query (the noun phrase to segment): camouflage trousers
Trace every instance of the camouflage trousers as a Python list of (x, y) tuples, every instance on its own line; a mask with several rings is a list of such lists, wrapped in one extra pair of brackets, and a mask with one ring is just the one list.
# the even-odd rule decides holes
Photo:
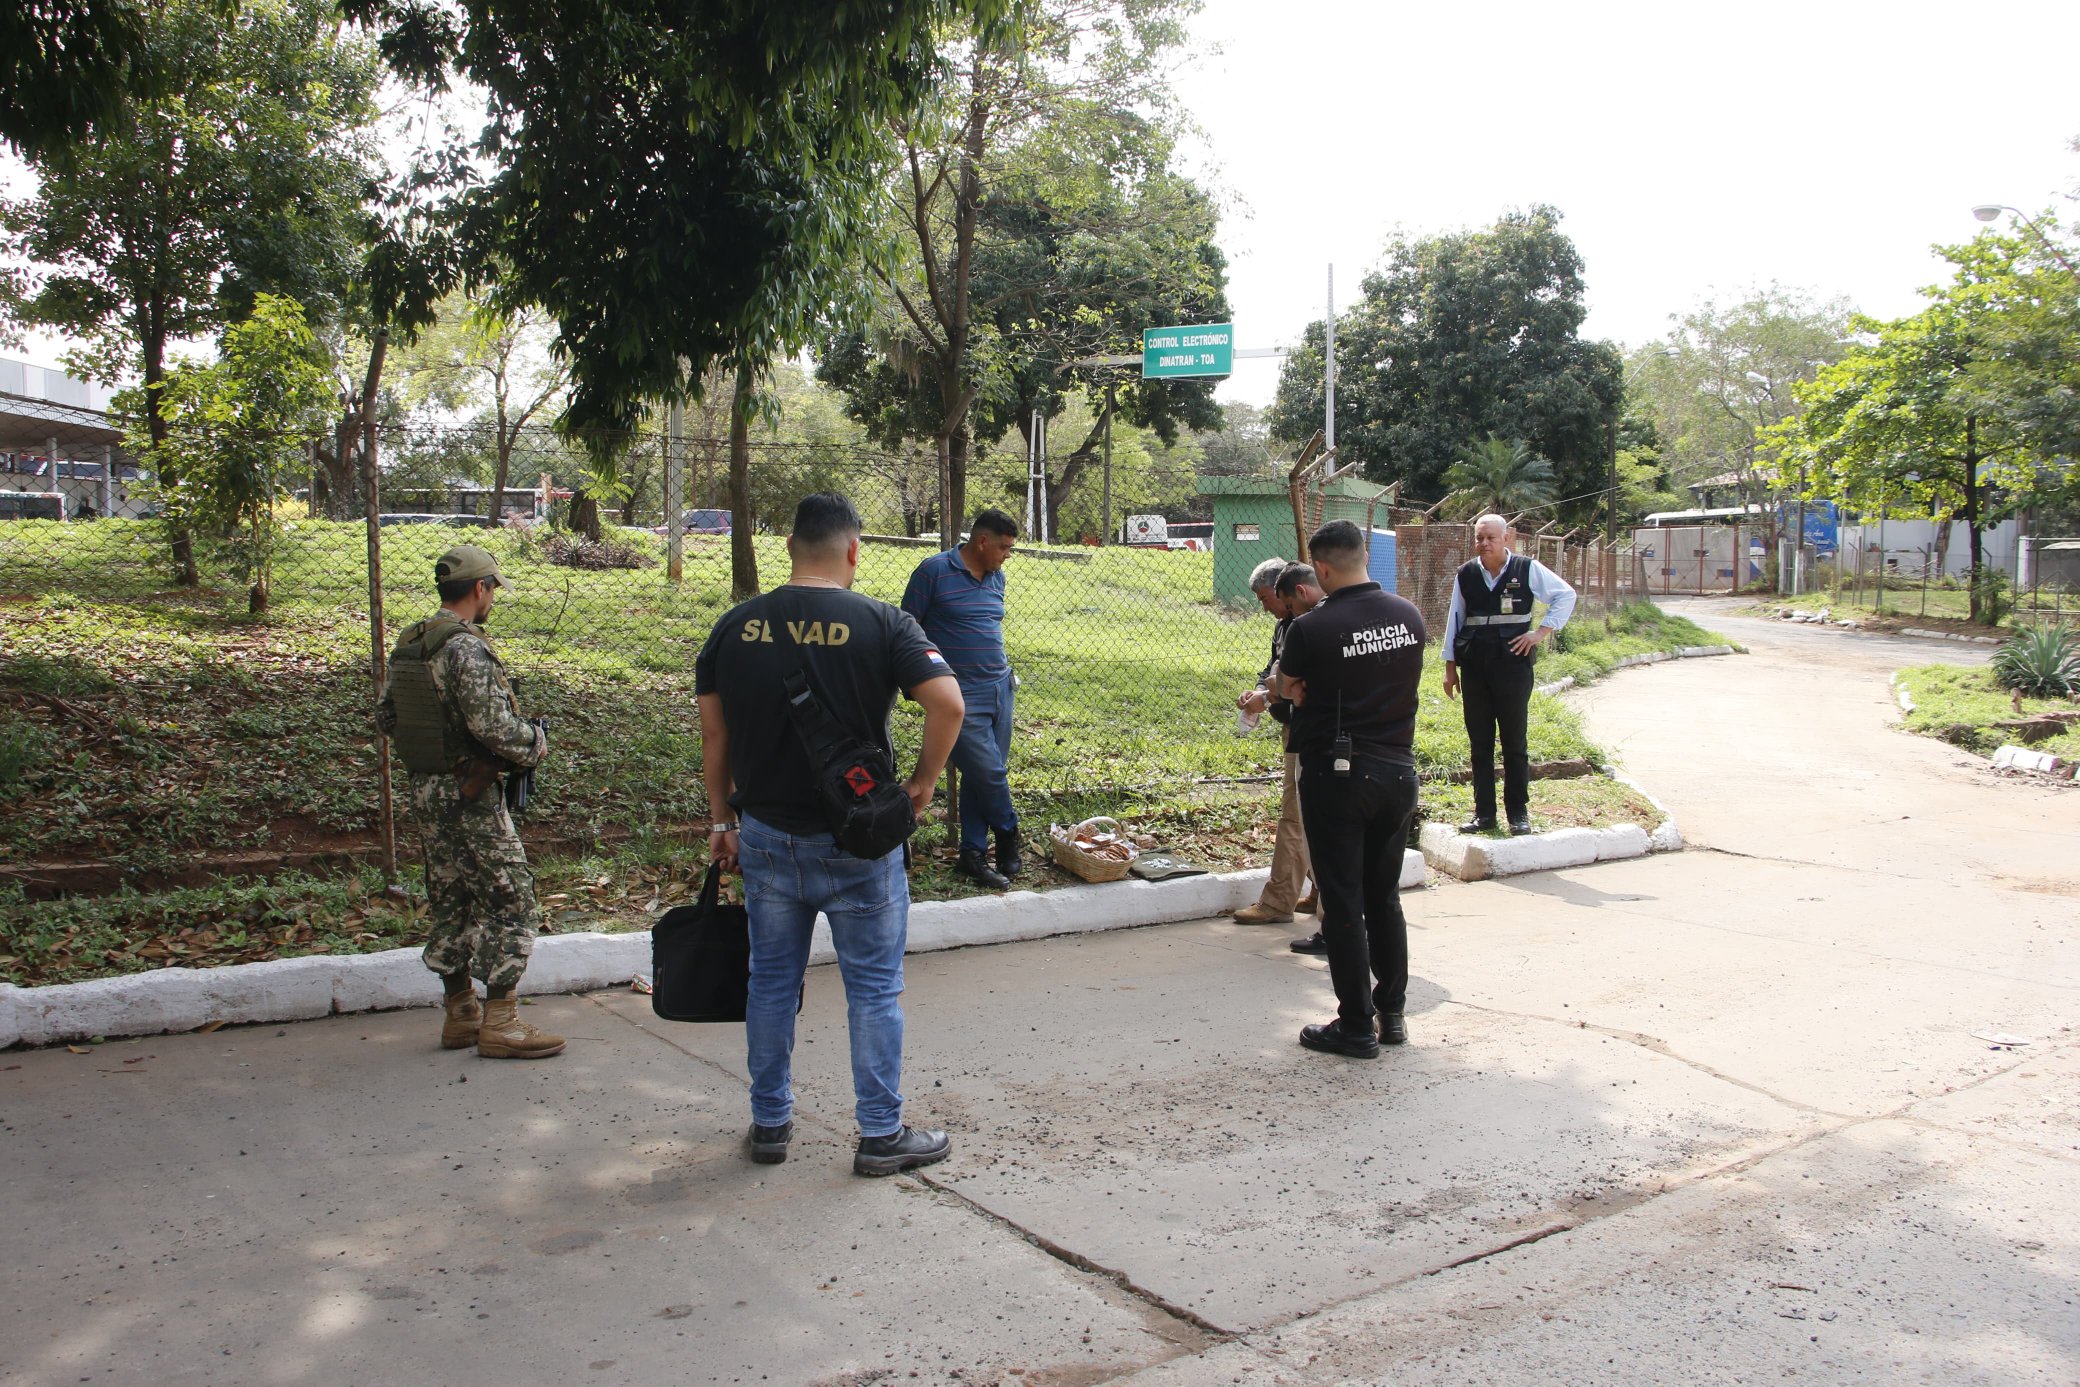
[(415, 775), (411, 777), (412, 803), (421, 834), (431, 930), (422, 958), (429, 969), (444, 976), (466, 971), (492, 989), (516, 986), (525, 971), (538, 928), (532, 872), (496, 781), (474, 802), (461, 797), (459, 776)]

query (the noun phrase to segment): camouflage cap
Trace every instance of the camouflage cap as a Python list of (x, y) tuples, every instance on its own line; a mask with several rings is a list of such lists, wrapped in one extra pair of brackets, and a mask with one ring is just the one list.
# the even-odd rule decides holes
[(440, 583), (488, 579), (503, 588), (511, 588), (512, 584), (501, 576), (495, 557), (484, 548), (465, 544), (452, 547), (440, 557), (435, 566), (436, 581)]

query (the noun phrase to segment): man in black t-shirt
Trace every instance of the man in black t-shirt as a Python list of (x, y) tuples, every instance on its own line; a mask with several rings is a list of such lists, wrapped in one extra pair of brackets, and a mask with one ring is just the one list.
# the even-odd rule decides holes
[(1299, 757), (1301, 810), (1320, 902), (1319, 918), (1339, 1008), (1337, 1020), (1302, 1028), (1301, 1043), (1308, 1048), (1360, 1058), (1377, 1058), (1380, 1042), (1405, 1042), (1404, 1007), (1408, 968), (1406, 927), (1399, 900), (1399, 877), (1417, 795), (1413, 740), (1426, 633), (1419, 610), (1367, 578), (1365, 534), (1349, 520), (1323, 525), (1309, 540), (1309, 555), (1325, 597), (1314, 610), (1294, 620), (1279, 660), (1294, 711), (1289, 727), (1292, 749)]
[(900, 1085), (904, 1017), (900, 1005), (909, 900), (905, 845), (874, 861), (852, 857), (835, 842), (803, 740), (791, 720), (785, 682), (798, 670), (829, 717), (841, 728), (892, 753), (889, 721), (899, 689), (924, 707), (925, 723), (919, 762), (905, 787), (915, 810), (923, 813), (962, 723), (963, 702), (951, 670), (911, 616), (849, 590), (858, 567), (861, 521), (850, 501), (835, 493), (816, 493), (801, 500), (787, 544), (793, 568), (788, 584), (734, 607), (719, 620), (696, 659), (696, 682), (715, 863), (743, 874), (752, 945), (746, 1027), (752, 1105), (751, 1154), (761, 1164), (784, 1161), (792, 1132), (791, 1056), (795, 1021), (815, 918), (828, 918), (847, 998), (859, 1141), (853, 1169), (879, 1176), (943, 1160), (951, 1151), (946, 1134), (904, 1126)]

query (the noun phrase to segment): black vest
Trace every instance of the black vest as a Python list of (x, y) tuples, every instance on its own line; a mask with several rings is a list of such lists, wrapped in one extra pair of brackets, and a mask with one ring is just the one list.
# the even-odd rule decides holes
[(1454, 658), (1462, 661), (1468, 653), (1508, 654), (1507, 643), (1530, 630), (1534, 599), (1530, 585), (1531, 561), (1523, 555), (1510, 556), (1494, 589), (1488, 587), (1484, 568), (1478, 559), (1471, 559), (1459, 569), (1456, 578), (1462, 601), (1462, 619), (1456, 635)]

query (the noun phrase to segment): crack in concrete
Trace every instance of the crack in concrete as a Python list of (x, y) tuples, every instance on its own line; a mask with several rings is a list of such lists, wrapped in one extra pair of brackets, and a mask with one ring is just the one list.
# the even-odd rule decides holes
[(1240, 1333), (1218, 1325), (1188, 1308), (1135, 1281), (1126, 1271), (1099, 1262), (995, 1210), (943, 1180), (922, 1171), (910, 1171), (906, 1177), (956, 1200), (981, 1217), (1007, 1230), (1053, 1258), (1084, 1273), (1110, 1281), (1134, 1299), (1195, 1332), (1205, 1340), (1190, 1347), (1189, 1352), (1201, 1352), (1211, 1345), (1241, 1339)]
[[(1105, 1265), (998, 1212), (942, 1180), (915, 1169), (898, 1176), (898, 1182), (909, 1181), (951, 1199), (975, 1215), (1002, 1228), (1056, 1260), (1083, 1273), (1109, 1281), (1143, 1307), (1192, 1332), (1186, 1334), (1171, 1326), (1159, 1331), (1160, 1336), (1180, 1346), (1186, 1354), (1201, 1352), (1214, 1343), (1232, 1341), (1239, 1336), (1137, 1282), (1125, 1271)], [(738, 1084), (742, 1078), (728, 1068), (681, 1045), (668, 1036), (607, 1005), (598, 994), (583, 994), (584, 999), (612, 1018), (643, 1035), (649, 1036)], [(792, 1117), (796, 1123), (843, 1140), (843, 1130), (797, 1107)], [(1153, 1366), (1143, 1363), (1123, 1369), (1122, 1374)]]
[(1490, 1014), (1553, 1024), (1571, 1030), (1584, 1030), (1619, 1040), (1673, 1060), (1714, 1079), (1756, 1094), (1793, 1110), (1842, 1122), (1862, 1120), (1857, 1115), (1838, 1112), (1790, 1098), (1681, 1054), (1665, 1041), (1645, 1033), (1600, 1025), (1580, 1019), (1569, 1019), (1484, 1005), (1451, 997), (1444, 1005), (1457, 1006)]

